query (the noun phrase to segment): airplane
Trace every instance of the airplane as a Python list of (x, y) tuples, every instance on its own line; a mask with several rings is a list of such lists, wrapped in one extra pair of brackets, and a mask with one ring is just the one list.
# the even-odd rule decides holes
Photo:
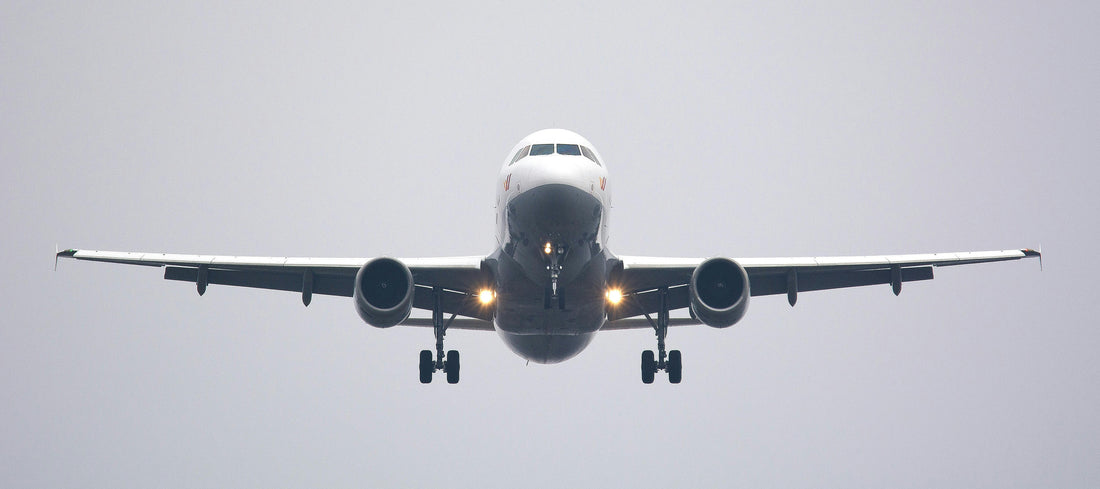
[[(444, 371), (448, 384), (460, 381), (460, 354), (454, 350), (444, 351), (444, 334), (453, 328), (496, 332), (513, 352), (527, 360), (550, 365), (567, 360), (583, 352), (598, 331), (641, 328), (655, 331), (658, 349), (641, 352), (641, 381), (652, 384), (658, 371), (666, 372), (672, 385), (682, 382), (682, 356), (679, 350), (667, 351), (665, 340), (669, 326), (701, 324), (716, 328), (729, 328), (746, 315), (750, 297), (785, 294), (792, 307), (801, 292), (889, 283), (896, 296), (905, 282), (933, 279), (933, 267), (1015, 260), (1042, 256), (1033, 249), (874, 256), (756, 258), (670, 258), (614, 255), (607, 247), (611, 190), (606, 162), (586, 138), (565, 129), (544, 129), (526, 136), (510, 151), (499, 172), (496, 188), (496, 248), (487, 256), (424, 258), (307, 258), (195, 255), (67, 249), (54, 254), (60, 258), (163, 267), (165, 279), (195, 283), (200, 296), (213, 284), (299, 292), (306, 307), (314, 294), (351, 297), (361, 319), (373, 327), (416, 326), (433, 328), (436, 349), (419, 352), (419, 380), (430, 384), (434, 373)], [(432, 312), (430, 317), (410, 317), (413, 308)], [(687, 309), (688, 317), (670, 317), (670, 312)]]

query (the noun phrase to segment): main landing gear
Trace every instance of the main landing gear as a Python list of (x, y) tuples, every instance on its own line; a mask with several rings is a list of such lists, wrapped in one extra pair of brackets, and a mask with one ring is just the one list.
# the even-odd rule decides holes
[(668, 373), (670, 383), (679, 384), (682, 378), (682, 358), (680, 350), (672, 350), (666, 354), (665, 341), (669, 321), (668, 288), (661, 288), (658, 292), (660, 300), (660, 307), (655, 323), (647, 312), (645, 316), (655, 330), (658, 344), (658, 352), (656, 358), (652, 350), (643, 351), (641, 359), (641, 372), (643, 384), (653, 384), (657, 370), (662, 370)]
[(443, 342), (447, 328), (457, 315), (453, 313), (448, 320), (444, 321), (441, 305), (441, 291), (438, 287), (433, 290), (434, 303), (433, 308), (433, 328), (436, 340), (436, 353), (434, 361), (432, 350), (421, 350), (419, 358), (419, 374), (420, 382), (426, 384), (431, 382), (434, 372), (442, 370), (446, 373), (447, 383), (452, 384), (459, 383), (460, 357), (459, 352), (455, 350), (449, 350), (444, 357)]

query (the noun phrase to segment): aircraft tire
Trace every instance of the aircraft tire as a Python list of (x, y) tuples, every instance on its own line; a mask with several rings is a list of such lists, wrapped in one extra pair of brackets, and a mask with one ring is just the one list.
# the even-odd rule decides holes
[(679, 384), (682, 378), (682, 358), (680, 350), (670, 350), (668, 358), (668, 366), (669, 382), (673, 384)]
[(641, 364), (641, 374), (643, 383), (650, 384), (654, 381), (656, 369), (655, 353), (651, 350), (642, 351)]
[(429, 350), (421, 350), (419, 358), (419, 373), (420, 383), (427, 384), (431, 382), (434, 370), (434, 363), (432, 357), (432, 352)]
[(446, 355), (445, 369), (448, 383), (451, 384), (455, 384), (459, 382), (460, 360), (459, 352), (455, 350), (449, 350)]

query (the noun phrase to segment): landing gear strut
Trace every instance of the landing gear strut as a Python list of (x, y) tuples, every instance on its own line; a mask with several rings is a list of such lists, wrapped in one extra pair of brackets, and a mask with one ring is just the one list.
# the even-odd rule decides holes
[(436, 351), (434, 362), (432, 350), (421, 350), (419, 358), (419, 374), (420, 382), (426, 384), (431, 382), (435, 371), (446, 371), (447, 383), (454, 384), (459, 382), (460, 354), (455, 350), (447, 351), (444, 357), (444, 338), (447, 328), (458, 314), (452, 314), (448, 320), (444, 321), (441, 303), (442, 290), (437, 286), (433, 290), (433, 326), (436, 342)]
[(543, 250), (548, 258), (547, 270), (550, 276), (550, 287), (545, 290), (544, 301), (544, 309), (551, 309), (556, 301), (558, 309), (565, 310), (565, 305), (564, 296), (560, 293), (558, 288), (560, 276), (563, 268), (562, 261), (566, 252), (566, 248), (560, 244), (555, 245), (552, 241), (548, 241)]
[(660, 305), (656, 322), (646, 312), (644, 315), (653, 327), (657, 336), (658, 350), (656, 358), (652, 350), (643, 351), (641, 361), (641, 373), (643, 383), (649, 384), (653, 383), (657, 371), (662, 370), (668, 373), (670, 383), (679, 384), (682, 378), (682, 358), (680, 350), (673, 350), (666, 353), (665, 341), (669, 320), (668, 289), (662, 288), (658, 290)]

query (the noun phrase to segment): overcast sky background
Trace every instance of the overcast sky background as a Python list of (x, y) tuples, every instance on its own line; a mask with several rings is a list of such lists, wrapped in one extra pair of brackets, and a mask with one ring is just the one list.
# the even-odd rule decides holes
[[(0, 487), (670, 487), (742, 485), (756, 487), (1100, 487), (1100, 333), (1097, 299), (1097, 166), (1100, 153), (1100, 3), (933, 3), (839, 6), (655, 2), (397, 6), (364, 2), (294, 8), (258, 2), (72, 4), (0, 3), (0, 245), (8, 277), (0, 281)], [(417, 353), (434, 345), (430, 330), (373, 328), (360, 321), (349, 299), (316, 296), (308, 309), (291, 293), (212, 286), (201, 299), (190, 284), (164, 281), (158, 269), (66, 261), (53, 273), (52, 247), (277, 256), (425, 256), (486, 254), (492, 250), (494, 176), (517, 140), (546, 126), (568, 128), (588, 137), (608, 161), (614, 194), (610, 248), (617, 253), (672, 256), (801, 256), (981, 250), (1045, 246), (1045, 272), (1033, 261), (937, 269), (935, 281), (909, 284), (894, 298), (888, 286), (805, 294), (792, 309), (781, 296), (754, 299), (744, 320), (732, 329), (679, 328), (668, 339), (684, 356), (684, 383), (640, 383), (639, 352), (655, 346), (651, 331), (603, 332), (579, 357), (558, 366), (527, 365), (491, 333), (452, 331), (446, 345), (463, 353), (462, 383), (417, 383)]]

